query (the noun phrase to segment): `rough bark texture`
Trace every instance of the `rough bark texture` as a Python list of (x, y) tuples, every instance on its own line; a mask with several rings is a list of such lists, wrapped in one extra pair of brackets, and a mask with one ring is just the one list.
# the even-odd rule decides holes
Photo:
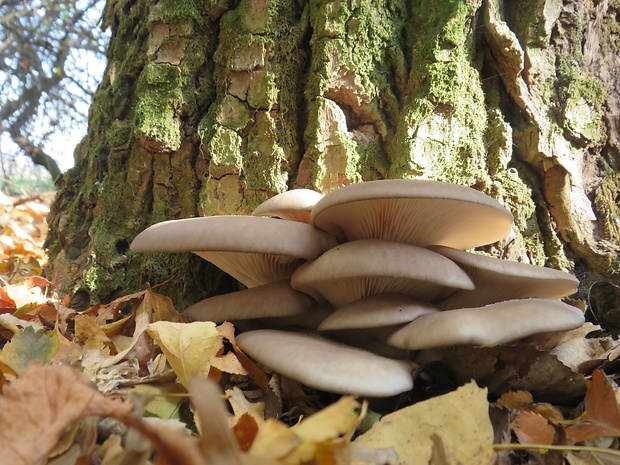
[(192, 254), (141, 256), (127, 250), (136, 233), (157, 221), (201, 215), (247, 214), (268, 197), (294, 187), (312, 188), (325, 193), (347, 184), (378, 178), (429, 178), (469, 185), (492, 195), (512, 211), (517, 224), (511, 236), (488, 251), (506, 258), (577, 271), (584, 294), (592, 283), (620, 279), (620, 137), (620, 48), (620, 1), (501, 0), (383, 0), (237, 0), (109, 0), (104, 22), (113, 29), (108, 68), (91, 110), (89, 132), (76, 151), (76, 167), (63, 177), (50, 219), (51, 272), (58, 290), (74, 295), (74, 305), (85, 306), (140, 288), (147, 281), (154, 285), (172, 278), (162, 289), (182, 308), (205, 296), (230, 289), (235, 284)]

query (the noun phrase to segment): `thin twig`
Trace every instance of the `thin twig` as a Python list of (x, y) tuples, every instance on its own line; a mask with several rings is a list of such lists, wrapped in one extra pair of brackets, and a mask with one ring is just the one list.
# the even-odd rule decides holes
[(534, 444), (494, 444), (493, 447), (495, 451), (512, 450), (528, 450), (532, 449), (553, 450), (565, 451), (586, 452), (593, 452), (611, 455), (620, 457), (620, 452), (619, 450), (587, 446), (565, 445), (556, 445)]

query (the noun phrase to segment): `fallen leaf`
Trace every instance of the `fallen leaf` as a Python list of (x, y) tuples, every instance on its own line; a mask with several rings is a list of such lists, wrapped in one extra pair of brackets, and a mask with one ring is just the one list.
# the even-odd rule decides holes
[(16, 311), (17, 307), (16, 303), (12, 299), (8, 294), (6, 290), (2, 287), (0, 287), (0, 313), (8, 313), (12, 314)]
[(176, 323), (163, 321), (150, 324), (147, 330), (148, 334), (155, 340), (165, 354), (166, 358), (182, 384), (188, 388), (190, 379), (195, 375), (204, 378), (208, 376), (211, 366), (211, 361), (218, 353), (222, 347), (222, 339), (213, 322)]
[(542, 444), (549, 445), (553, 444), (555, 433), (555, 428), (542, 415), (529, 411), (519, 412), (513, 421), (511, 427), (521, 444)]
[(587, 390), (584, 376), (575, 372), (561, 362), (554, 356), (533, 346), (523, 345), (501, 345), (493, 347), (463, 347), (458, 350), (446, 350), (442, 352), (443, 359), (457, 383), (466, 383), (473, 379), (481, 386), (487, 387), (491, 396), (499, 396), (511, 390), (528, 390), (537, 401), (548, 401), (557, 404), (568, 404), (580, 401)]
[(244, 415), (249, 414), (255, 421), (259, 425), (264, 422), (265, 406), (263, 402), (251, 402), (247, 400), (242, 390), (235, 386), (235, 387), (226, 390), (225, 394), (232, 408), (233, 413), (236, 418), (239, 418)]
[(47, 297), (44, 290), (37, 286), (32, 286), (25, 282), (17, 284), (12, 284), (5, 283), (5, 290), (7, 295), (15, 304), (17, 308), (16, 313), (23, 314), (30, 310), (43, 303), (47, 300)]
[(238, 360), (243, 368), (245, 369), (250, 377), (263, 391), (267, 390), (269, 383), (267, 376), (264, 371), (259, 366), (243, 353), (236, 343), (234, 335), (234, 326), (229, 322), (225, 322), (218, 326), (218, 331), (222, 337), (228, 340), (231, 344)]
[(244, 413), (239, 417), (232, 430), (239, 446), (242, 451), (248, 451), (250, 448), (258, 432), (259, 428), (255, 419), (248, 413)]
[(36, 465), (45, 463), (48, 455), (54, 448), (64, 432), (78, 421), (88, 415), (104, 415), (131, 414), (132, 404), (106, 398), (88, 385), (88, 380), (76, 370), (67, 366), (42, 366), (38, 364), (33, 364), (22, 371), (18, 379), (5, 386), (0, 402), (0, 448), (4, 463), (15, 465)]
[(74, 319), (74, 341), (83, 346), (84, 350), (102, 350), (105, 348), (115, 350), (113, 343), (93, 318), (85, 314), (77, 314)]
[(432, 457), (442, 456), (444, 462), (449, 464), (464, 463), (471, 465), (489, 465), (494, 463), (495, 459), (493, 448), (493, 432), (489, 416), (489, 408), (486, 389), (478, 388), (475, 383), (471, 382), (453, 392), (407, 407), (385, 416), (368, 431), (356, 439), (353, 444), (353, 465), (378, 464), (393, 465), (425, 465), (430, 463)]
[(180, 419), (180, 404), (185, 401), (188, 396), (187, 391), (183, 386), (177, 383), (171, 383), (167, 384), (142, 384), (137, 386), (132, 389), (131, 393), (140, 395), (146, 398), (144, 410), (147, 416), (153, 416), (164, 419)]
[(360, 411), (360, 405), (353, 397), (345, 396), (335, 403), (303, 420), (292, 428), (287, 428), (284, 424), (269, 418), (260, 429), (250, 449), (250, 455), (280, 460), (288, 465), (296, 465), (311, 462), (317, 458), (317, 454), (322, 455), (327, 449), (337, 454), (338, 449), (348, 449), (350, 445), (349, 440), (359, 424), (363, 415)]
[(143, 312), (135, 316), (135, 326), (133, 335), (130, 343), (124, 349), (119, 351), (116, 355), (109, 358), (104, 361), (101, 366), (102, 368), (106, 367), (110, 367), (124, 360), (134, 347), (142, 340), (141, 338), (142, 334), (146, 331), (150, 323), (150, 316), (147, 312)]
[(592, 376), (592, 380), (588, 382), (584, 403), (585, 414), (580, 422), (566, 429), (566, 433), (568, 438), (575, 442), (580, 442), (605, 436), (620, 437), (620, 412), (613, 388), (604, 373), (600, 370), (596, 370)]
[(54, 357), (58, 351), (60, 344), (58, 334), (54, 331), (49, 332), (42, 330), (35, 331), (32, 327), (27, 327), (15, 333), (11, 340), (0, 352), (0, 360), (18, 373), (25, 369), (30, 364), (35, 361), (46, 363), (50, 362)]
[(229, 465), (278, 465), (275, 461), (265, 458), (259, 458), (249, 457), (240, 450), (232, 430), (228, 427), (227, 411), (221, 398), (222, 394), (218, 385), (209, 379), (193, 377), (190, 383), (190, 391), (192, 395), (192, 401), (196, 409), (196, 415), (201, 436), (200, 447), (206, 464)]
[(505, 407), (514, 411), (528, 411), (536, 413), (555, 424), (561, 424), (565, 423), (564, 417), (559, 409), (548, 403), (534, 403), (533, 397), (530, 391), (520, 390), (518, 391), (512, 391), (505, 393), (497, 400), (496, 405), (500, 407)]

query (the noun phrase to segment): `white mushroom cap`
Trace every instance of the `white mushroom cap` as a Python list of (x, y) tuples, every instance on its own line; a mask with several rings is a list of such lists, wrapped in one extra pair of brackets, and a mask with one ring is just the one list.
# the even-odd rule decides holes
[(475, 308), (465, 308), (445, 311), (421, 316), (393, 334), (388, 340), (389, 344), (399, 348), (414, 350), (460, 345), (492, 346), (506, 343), (539, 333), (553, 331), (561, 331), (579, 328), (584, 322), (584, 315), (581, 310), (554, 299), (517, 299)]
[(183, 314), (193, 320), (204, 321), (212, 321), (216, 323), (239, 320), (262, 318), (292, 316), (306, 314), (317, 305), (315, 301), (307, 295), (293, 289), (287, 279), (228, 294), (215, 296), (196, 303), (184, 310)]
[(325, 319), (319, 326), (318, 330), (328, 330), (383, 327), (407, 323), (422, 315), (439, 311), (437, 307), (429, 303), (423, 302), (406, 295), (396, 294), (377, 294), (358, 300), (338, 309)]
[(409, 295), (425, 301), (431, 301), (445, 298), (457, 289), (473, 289), (473, 284), (469, 276), (452, 261), (441, 255), (426, 249), (408, 244), (379, 240), (358, 240), (339, 245), (329, 250), (313, 261), (307, 263), (298, 268), (291, 278), (291, 287), (314, 296), (317, 300), (324, 298), (337, 308), (370, 295), (392, 293)]
[(314, 259), (326, 250), (336, 245), (335, 239), (324, 232), (306, 224), (269, 218), (246, 216), (216, 216), (167, 221), (153, 225), (138, 235), (131, 244), (131, 250), (135, 252), (192, 252), (211, 262), (249, 287), (253, 287), (270, 282), (288, 279), (296, 268), (306, 260)]
[(313, 335), (275, 330), (257, 330), (243, 333), (236, 338), (237, 345), (254, 359), (278, 373), (311, 387), (330, 392), (377, 397), (385, 397), (395, 395), (409, 390), (413, 388), (412, 365), (407, 362), (382, 357), (361, 349), (351, 347)]
[(278, 194), (259, 205), (252, 213), (253, 216), (270, 216), (288, 220), (296, 221), (310, 224), (310, 215), (312, 210), (316, 203), (324, 197), (323, 194), (307, 189), (295, 189)]
[(566, 272), (524, 263), (514, 262), (462, 251), (447, 247), (433, 246), (428, 248), (441, 254), (457, 263), (472, 279), (475, 285), (475, 290), (458, 291), (436, 305), (445, 310), (467, 307), (477, 307), (506, 300), (534, 297), (549, 298), (558, 298), (572, 294), (577, 291), (578, 282), (577, 278)]
[(313, 209), (311, 218), (314, 225), (337, 237), (345, 237), (347, 241), (362, 239), (383, 239), (421, 246), (444, 245), (463, 250), (495, 242), (508, 234), (513, 223), (513, 218), (510, 212), (493, 199), (485, 194), (468, 187), (435, 181), (398, 179), (365, 182), (344, 187), (326, 195)]

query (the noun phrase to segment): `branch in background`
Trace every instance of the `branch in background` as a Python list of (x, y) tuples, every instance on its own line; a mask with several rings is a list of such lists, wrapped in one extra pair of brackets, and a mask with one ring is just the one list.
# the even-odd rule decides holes
[(44, 167), (50, 174), (53, 180), (57, 179), (61, 172), (55, 160), (41, 149), (33, 144), (25, 137), (11, 134), (12, 140), (19, 146), (21, 150), (31, 158), (34, 164)]
[[(35, 0), (26, 3), (0, 0), (0, 102), (0, 133), (6, 132), (22, 153), (29, 156), (35, 164), (45, 167), (55, 179), (60, 173), (57, 164), (42, 148), (50, 133), (74, 127), (77, 121), (85, 121), (86, 116), (84, 108), (88, 106), (100, 77), (89, 75), (88, 69), (81, 68), (85, 59), (81, 53), (103, 56), (107, 41), (104, 33), (97, 25), (97, 11), (104, 0), (89, 0), (79, 5), (70, 0)], [(8, 154), (0, 151), (0, 159)]]

